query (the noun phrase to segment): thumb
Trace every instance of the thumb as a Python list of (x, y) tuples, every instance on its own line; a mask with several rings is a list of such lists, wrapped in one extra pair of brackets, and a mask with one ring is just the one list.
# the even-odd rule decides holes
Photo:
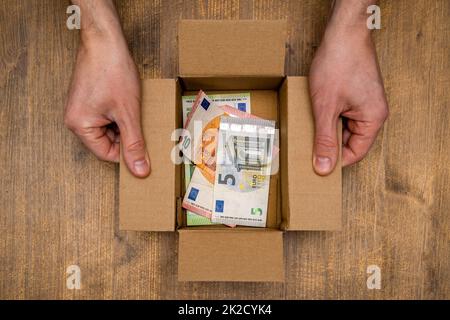
[(150, 166), (150, 162), (148, 154), (142, 132), (139, 113), (139, 109), (137, 107), (138, 112), (132, 113), (124, 112), (121, 119), (117, 121), (120, 132), (123, 156), (127, 166), (133, 175), (143, 178), (149, 175), (151, 170)]
[(339, 150), (338, 146), (337, 127), (338, 116), (335, 113), (325, 112), (323, 108), (321, 114), (315, 114), (315, 133), (313, 153), (313, 166), (316, 173), (320, 175), (328, 175), (333, 171), (336, 165)]

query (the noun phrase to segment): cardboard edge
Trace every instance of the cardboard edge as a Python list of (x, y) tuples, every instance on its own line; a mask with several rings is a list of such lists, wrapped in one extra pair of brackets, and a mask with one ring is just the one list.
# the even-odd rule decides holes
[[(276, 229), (259, 229), (255, 228), (235, 229), (194, 229), (178, 229), (178, 282), (253, 282), (257, 283), (264, 282), (268, 282), (281, 283), (285, 281), (285, 263), (283, 231)], [(206, 251), (201, 247), (204, 241), (209, 238), (209, 240), (215, 238), (220, 244), (219, 238), (223, 235), (245, 235), (250, 237), (256, 233), (254, 232), (271, 233), (263, 242), (270, 240), (270, 245), (274, 244), (273, 236), (279, 243), (274, 245), (280, 245), (279, 252), (271, 252), (272, 256), (267, 258), (264, 263), (269, 266), (268, 272), (276, 271), (272, 274), (260, 274), (254, 277), (245, 275), (246, 270), (242, 270), (240, 265), (236, 271), (231, 268), (231, 274), (226, 275), (219, 270), (223, 264), (217, 263), (216, 259), (226, 259), (230, 256), (235, 258), (230, 260), (241, 264), (242, 258), (248, 258), (248, 256), (237, 256), (230, 252), (237, 249), (237, 246), (242, 245), (248, 249), (248, 242), (242, 241), (232, 247), (225, 256), (220, 252), (211, 251), (205, 244)], [(211, 267), (213, 272), (207, 275), (201, 275), (202, 269), (206, 271), (205, 266)], [(254, 256), (250, 261), (261, 261), (261, 257)], [(279, 265), (274, 267), (274, 254), (278, 260)], [(198, 235), (203, 240), (200, 242), (195, 239)]]
[[(342, 169), (341, 165), (342, 149), (342, 118), (339, 118), (338, 125), (338, 142), (340, 147), (338, 161), (335, 170), (339, 170), (340, 190), (341, 190), (340, 195), (339, 222), (335, 223), (325, 224), (315, 223), (305, 224), (305, 226), (300, 226), (292, 227), (290, 218), (291, 214), (289, 184), (289, 175), (287, 167), (283, 170), (285, 174), (283, 183), (286, 183), (287, 192), (281, 197), (285, 197), (286, 201), (284, 209), (287, 217), (286, 222), (283, 226), (287, 232), (298, 231), (341, 231), (343, 227), (343, 212), (342, 205), (343, 207), (342, 194)], [(287, 76), (285, 82), (287, 87), (289, 87), (289, 83), (300, 78), (309, 88), (309, 81), (308, 77), (302, 76)], [(286, 88), (286, 109), (285, 116), (287, 117), (289, 113), (289, 95), (288, 88)], [(286, 144), (285, 155), (287, 157), (289, 148)], [(288, 126), (285, 126), (285, 130), (289, 130)], [(285, 135), (289, 135), (287, 131)]]
[[(157, 232), (174, 232), (176, 227), (176, 219), (177, 201), (176, 197), (177, 193), (177, 179), (175, 171), (173, 184), (175, 188), (174, 192), (175, 196), (173, 207), (175, 209), (173, 213), (173, 220), (171, 226), (164, 225), (164, 226), (148, 224), (144, 226), (136, 221), (132, 221), (133, 218), (128, 217), (124, 220), (123, 205), (124, 198), (123, 200), (122, 188), (124, 188), (123, 183), (123, 174), (126, 174), (121, 170), (128, 170), (124, 164), (121, 157), (119, 184), (119, 231), (134, 231)], [(160, 86), (173, 85), (177, 86), (177, 80), (168, 78), (169, 79), (141, 79), (141, 87), (145, 88), (153, 83)], [(174, 128), (177, 128), (177, 115), (175, 111)], [(146, 180), (137, 178), (137, 182), (141, 183)], [(135, 208), (131, 208), (126, 210), (134, 211), (139, 209)], [(175, 86), (173, 94), (177, 94)], [(174, 165), (174, 169), (176, 170), (177, 165)], [(141, 98), (143, 100), (144, 91)], [(175, 96), (175, 102), (178, 97)], [(150, 156), (150, 162), (151, 160), (151, 154)], [(174, 141), (173, 145), (175, 145)]]
[(177, 21), (177, 42), (176, 49), (178, 53), (178, 75), (181, 77), (205, 77), (216, 76), (220, 77), (237, 76), (244, 76), (240, 73), (236, 74), (229, 74), (223, 73), (213, 74), (197, 73), (185, 72), (183, 66), (186, 59), (185, 54), (180, 45), (181, 40), (184, 36), (183, 33), (185, 28), (190, 26), (188, 24), (229, 23), (252, 24), (271, 24), (276, 28), (280, 29), (278, 42), (279, 40), (281, 42), (276, 45), (283, 43), (283, 54), (279, 57), (281, 62), (280, 69), (274, 72), (262, 73), (258, 72), (254, 73), (249, 73), (248, 76), (257, 77), (286, 77), (286, 60), (287, 58), (286, 53), (288, 29), (288, 19), (272, 19), (262, 20), (246, 19), (234, 20), (198, 19), (181, 19)]

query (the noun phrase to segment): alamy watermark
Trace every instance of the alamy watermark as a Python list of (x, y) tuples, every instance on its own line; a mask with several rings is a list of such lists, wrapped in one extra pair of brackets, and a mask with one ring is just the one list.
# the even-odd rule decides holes
[(381, 29), (381, 10), (379, 6), (375, 5), (372, 5), (367, 8), (367, 13), (370, 14), (370, 15), (366, 21), (367, 28), (370, 30), (377, 29)]
[(369, 265), (367, 268), (367, 274), (369, 274), (366, 283), (369, 290), (377, 289), (381, 289), (381, 270), (379, 266), (375, 265)]
[(67, 7), (66, 13), (71, 15), (67, 18), (66, 23), (66, 25), (69, 30), (72, 30), (77, 29), (77, 30), (81, 29), (81, 11), (79, 6), (75, 5), (72, 5)]
[[(81, 29), (81, 10), (79, 6), (75, 5), (71, 5), (67, 7), (66, 12), (69, 16), (66, 21), (66, 25), (69, 30), (77, 30)], [(377, 29), (381, 29), (381, 8), (377, 5), (370, 5), (367, 9), (367, 14), (370, 14), (366, 22), (367, 28), (371, 30)]]
[(79, 266), (77, 265), (69, 265), (66, 270), (66, 274), (68, 274), (68, 276), (66, 279), (66, 285), (67, 289), (72, 290), (77, 290), (81, 289), (81, 270)]

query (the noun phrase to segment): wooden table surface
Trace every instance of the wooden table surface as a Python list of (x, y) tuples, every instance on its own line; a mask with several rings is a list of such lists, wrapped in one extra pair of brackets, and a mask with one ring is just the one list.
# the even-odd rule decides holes
[[(382, 29), (373, 33), (385, 82), (391, 113), (369, 156), (359, 164), (343, 170), (343, 194), (344, 228), (342, 232), (291, 232), (285, 235), (286, 283), (182, 283), (177, 281), (177, 233), (118, 232), (118, 165), (97, 161), (63, 125), (63, 108), (79, 37), (78, 31), (69, 31), (65, 26), (68, 1), (52, 0), (0, 1), (0, 298), (108, 299), (112, 298), (165, 299), (169, 298), (340, 299), (450, 298), (450, 238), (449, 234), (450, 186), (450, 1), (381, 1)], [(179, 18), (208, 19), (288, 19), (287, 75), (306, 75), (327, 20), (330, 1), (277, 1), (273, 0), (187, 1), (119, 1), (118, 8), (129, 45), (142, 76), (148, 78), (169, 78), (177, 75), (176, 23)], [(81, 267), (81, 290), (69, 290), (66, 286), (66, 267), (74, 264)], [(381, 268), (382, 285), (380, 290), (368, 290), (366, 283), (368, 265), (377, 265)]]

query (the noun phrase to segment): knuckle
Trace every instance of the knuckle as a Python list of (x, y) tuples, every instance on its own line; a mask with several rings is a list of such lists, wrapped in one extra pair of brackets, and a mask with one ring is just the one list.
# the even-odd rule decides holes
[(350, 149), (351, 150), (348, 150), (344, 151), (344, 158), (346, 154), (348, 159), (348, 163), (345, 165), (353, 165), (361, 161), (365, 156), (365, 154), (363, 153), (357, 153)]
[(312, 105), (314, 110), (320, 110), (324, 109), (329, 110), (334, 106), (339, 106), (339, 99), (340, 95), (338, 89), (334, 87), (328, 87), (323, 87), (316, 90), (311, 90), (311, 99)]
[(378, 111), (376, 115), (376, 119), (381, 123), (382, 123), (386, 120), (388, 116), (388, 112), (387, 110), (383, 108)]
[(96, 153), (93, 151), (94, 154), (97, 159), (103, 161), (108, 161), (108, 159), (106, 155), (104, 154)]
[(364, 159), (364, 157), (365, 157), (367, 153), (359, 153), (361, 154), (356, 154), (354, 158), (354, 163), (357, 163)]
[(126, 150), (129, 152), (134, 152), (144, 150), (145, 146), (145, 143), (143, 139), (139, 139), (131, 143), (126, 146)]
[(76, 117), (71, 113), (66, 113), (64, 117), (64, 125), (69, 129), (72, 131), (75, 131), (78, 127), (78, 122), (77, 117)]
[(375, 116), (376, 120), (377, 120), (381, 123), (382, 123), (387, 119), (389, 115), (389, 111), (387, 106), (385, 105), (383, 105), (375, 109)]
[(322, 149), (329, 151), (333, 151), (336, 149), (337, 145), (336, 139), (332, 138), (331, 136), (325, 135), (317, 135), (315, 139), (316, 145)]
[(118, 114), (125, 116), (129, 116), (137, 114), (139, 114), (140, 108), (140, 104), (137, 100), (136, 102), (135, 99), (131, 98), (131, 100), (123, 101), (118, 101), (116, 107)]

